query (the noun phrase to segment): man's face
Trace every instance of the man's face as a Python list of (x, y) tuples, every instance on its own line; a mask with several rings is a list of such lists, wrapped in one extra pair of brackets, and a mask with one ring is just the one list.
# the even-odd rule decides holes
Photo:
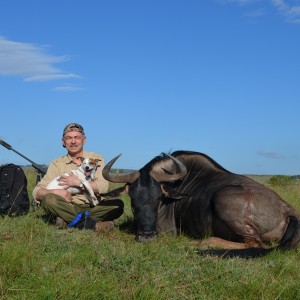
[(62, 140), (63, 145), (64, 145), (70, 154), (76, 154), (81, 152), (86, 141), (86, 137), (80, 132), (74, 131), (70, 131), (72, 132), (67, 132), (64, 136)]

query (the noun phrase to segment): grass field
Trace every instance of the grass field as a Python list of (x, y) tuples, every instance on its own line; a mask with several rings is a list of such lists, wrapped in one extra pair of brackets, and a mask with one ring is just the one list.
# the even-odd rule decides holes
[[(198, 256), (190, 245), (191, 238), (182, 235), (176, 238), (161, 235), (156, 241), (144, 244), (135, 242), (132, 230), (132, 218), (129, 199), (125, 196), (125, 213), (116, 223), (116, 229), (110, 234), (103, 236), (91, 231), (79, 231), (75, 229), (59, 230), (44, 221), (42, 210), (32, 211), (26, 216), (15, 218), (0, 218), (0, 299), (146, 299), (293, 299), (300, 299), (300, 282), (299, 278), (300, 260), (300, 248), (290, 251), (273, 253), (263, 258), (246, 260), (237, 258), (223, 260), (219, 258)], [(273, 187), (281, 196), (300, 211), (300, 184), (296, 183), (285, 187)], [(30, 194), (35, 183), (34, 173), (28, 172), (28, 189)], [(267, 179), (253, 176), (258, 181), (267, 186)]]

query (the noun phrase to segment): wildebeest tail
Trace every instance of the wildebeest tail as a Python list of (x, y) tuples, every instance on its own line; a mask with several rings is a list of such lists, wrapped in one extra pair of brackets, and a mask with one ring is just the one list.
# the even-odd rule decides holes
[(299, 230), (299, 223), (298, 219), (294, 216), (290, 216), (289, 218), (289, 222), (285, 232), (282, 238), (278, 247), (277, 248), (281, 250), (289, 249), (295, 245), (295, 241), (294, 240), (296, 237)]
[(294, 216), (290, 216), (288, 225), (279, 245), (276, 247), (266, 249), (262, 248), (258, 248), (236, 249), (214, 249), (196, 250), (197, 253), (201, 255), (208, 255), (215, 256), (223, 258), (231, 258), (235, 257), (246, 258), (255, 258), (264, 256), (277, 249), (280, 250), (285, 250), (291, 248), (296, 243), (294, 240), (299, 230), (299, 223), (298, 219)]

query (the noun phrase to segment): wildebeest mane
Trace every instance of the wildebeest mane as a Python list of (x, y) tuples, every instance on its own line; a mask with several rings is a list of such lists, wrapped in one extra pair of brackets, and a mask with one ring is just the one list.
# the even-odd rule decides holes
[(191, 156), (191, 158), (196, 160), (197, 161), (201, 162), (201, 166), (203, 170), (210, 170), (211, 168), (218, 169), (225, 172), (229, 173), (231, 173), (214, 160), (212, 158), (205, 154), (200, 152), (190, 151), (179, 150), (172, 153), (171, 155), (178, 158), (178, 157), (183, 156)]
[(165, 153), (161, 153), (161, 154), (155, 157), (145, 165), (142, 169), (149, 171), (153, 168), (153, 166), (169, 158), (167, 156)]
[[(182, 231), (197, 238), (202, 238), (209, 233), (209, 228), (211, 227), (212, 215), (211, 216), (212, 211), (210, 199), (217, 190), (222, 189), (226, 184), (221, 178), (231, 176), (232, 174), (211, 158), (205, 154), (199, 152), (187, 151), (181, 150), (170, 154), (180, 160), (187, 167), (187, 174), (183, 179), (173, 183), (166, 183), (165, 185), (172, 188), (182, 195), (186, 195), (179, 202), (175, 203), (175, 214), (176, 224), (181, 224), (180, 226)], [(191, 208), (186, 211), (190, 212), (186, 215), (181, 209), (182, 206)], [(167, 198), (163, 201), (173, 201), (176, 199)], [(198, 219), (197, 224), (192, 221)], [(195, 212), (196, 216), (192, 216)], [(193, 225), (190, 224), (191, 221)]]
[[(198, 169), (197, 167), (198, 172), (204, 173), (209, 172), (212, 170), (214, 171), (218, 170), (228, 173), (231, 173), (223, 167), (209, 156), (203, 153), (198, 152), (190, 151), (179, 150), (172, 153), (167, 153), (169, 154), (162, 153), (159, 155), (155, 157), (144, 166), (141, 170), (151, 171), (157, 164), (160, 164), (169, 159), (168, 155), (172, 155), (173, 156), (180, 159), (180, 157), (188, 157), (192, 162), (193, 163), (198, 164)], [(183, 163), (185, 164), (188, 162), (184, 160), (183, 159)], [(199, 168), (199, 164), (201, 164), (201, 168)]]

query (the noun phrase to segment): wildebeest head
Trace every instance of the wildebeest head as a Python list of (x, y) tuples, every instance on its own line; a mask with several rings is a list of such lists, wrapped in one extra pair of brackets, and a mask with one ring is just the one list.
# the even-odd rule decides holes
[(129, 174), (123, 174), (113, 175), (109, 174), (111, 167), (120, 156), (121, 154), (110, 161), (103, 169), (103, 176), (106, 180), (117, 183), (127, 183), (121, 188), (119, 188), (106, 194), (106, 196), (117, 196), (123, 192), (127, 192), (131, 199), (131, 205), (134, 217), (136, 228), (136, 239), (141, 242), (150, 241), (156, 238), (156, 224), (159, 203), (163, 196), (174, 197), (179, 196), (171, 189), (166, 190), (163, 186), (163, 183), (176, 181), (182, 178), (186, 175), (186, 167), (177, 159), (167, 154), (163, 154), (155, 158), (138, 171), (135, 171)]

